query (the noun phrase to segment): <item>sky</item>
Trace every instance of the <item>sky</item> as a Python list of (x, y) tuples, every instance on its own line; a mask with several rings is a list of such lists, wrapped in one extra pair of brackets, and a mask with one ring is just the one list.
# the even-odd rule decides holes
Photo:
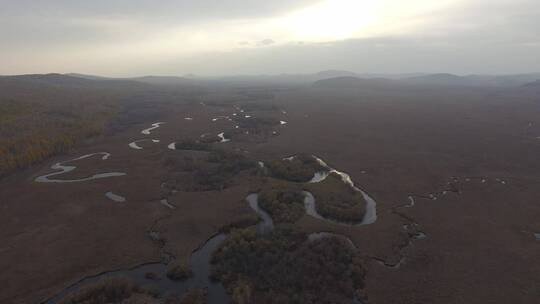
[(295, 73), (309, 73), (331, 69), (347, 70), (362, 73), (433, 73), (444, 72), (460, 74), (506, 74), (540, 72), (540, 0), (271, 0), (160, 0), (0, 0), (0, 74), (6, 75), (27, 73), (72, 72), (110, 76), (165, 75), (197, 74), (202, 76)]

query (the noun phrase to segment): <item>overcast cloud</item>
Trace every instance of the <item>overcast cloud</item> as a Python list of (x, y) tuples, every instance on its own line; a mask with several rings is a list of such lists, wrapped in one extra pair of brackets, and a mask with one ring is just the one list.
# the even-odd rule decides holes
[(288, 0), (270, 1), (248, 0), (215, 1), (211, 0), (185, 1), (111, 0), (107, 1), (57, 0), (42, 1), (34, 0), (0, 0), (0, 74), (75, 72), (117, 76), (152, 74), (179, 75), (190, 73), (205, 75), (314, 72), (326, 69), (344, 69), (359, 72), (388, 73), (427, 72), (478, 73), (515, 73), (540, 71), (540, 3), (536, 0), (339, 0)]

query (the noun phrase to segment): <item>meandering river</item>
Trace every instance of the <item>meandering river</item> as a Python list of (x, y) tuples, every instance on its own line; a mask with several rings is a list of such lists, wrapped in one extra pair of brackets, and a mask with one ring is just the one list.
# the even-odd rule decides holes
[[(208, 292), (208, 303), (229, 303), (231, 299), (220, 282), (215, 282), (210, 279), (211, 269), (211, 259), (213, 252), (228, 238), (227, 234), (219, 233), (214, 236), (204, 243), (201, 247), (194, 251), (190, 259), (190, 267), (193, 272), (193, 277), (183, 281), (172, 281), (166, 275), (168, 266), (163, 263), (147, 263), (128, 269), (114, 270), (91, 276), (86, 277), (68, 287), (50, 299), (42, 303), (51, 304), (56, 303), (69, 294), (89, 284), (94, 283), (102, 279), (118, 276), (128, 277), (142, 286), (149, 286), (161, 293), (169, 293), (181, 295), (193, 288), (206, 288)], [(65, 163), (84, 159), (96, 155), (101, 155), (103, 160), (107, 160), (111, 155), (106, 152), (100, 152), (86, 155), (73, 159), (55, 164), (50, 168), (61, 171), (47, 174), (36, 178), (36, 182), (56, 182), (63, 183), (89, 181), (94, 179), (125, 175), (127, 174), (119, 172), (99, 173), (86, 178), (67, 180), (49, 179), (51, 177), (67, 173), (75, 170), (77, 166), (69, 166)], [(310, 183), (322, 182), (332, 173), (338, 174), (346, 184), (362, 194), (366, 202), (366, 214), (359, 224), (364, 225), (370, 224), (376, 221), (376, 202), (363, 191), (355, 186), (348, 174), (331, 168), (319, 158), (314, 157), (327, 171), (316, 173)], [(258, 233), (263, 234), (271, 232), (274, 228), (274, 223), (270, 214), (259, 206), (258, 194), (253, 193), (246, 196), (246, 201), (262, 220), (257, 225)], [(315, 199), (311, 193), (305, 192), (304, 206), (306, 214), (319, 219), (345, 225), (356, 225), (356, 223), (345, 223), (323, 217), (316, 210)], [(346, 237), (327, 232), (319, 232), (308, 235), (308, 241), (329, 237), (337, 237), (345, 239), (352, 247), (356, 248), (350, 239)], [(123, 202), (125, 198), (108, 191), (105, 196), (114, 201)], [(153, 127), (143, 131), (149, 132), (158, 127), (160, 123), (155, 123)], [(161, 200), (162, 205), (175, 208), (165, 200)], [(219, 136), (223, 142), (227, 141), (222, 132)], [(168, 148), (175, 147), (173, 142)], [(264, 163), (260, 163), (260, 167), (264, 167)]]
[(194, 276), (184, 281), (173, 281), (166, 276), (167, 270), (167, 265), (162, 263), (149, 263), (140, 265), (129, 269), (110, 271), (95, 275), (86, 277), (75, 283), (50, 299), (43, 302), (45, 304), (53, 304), (57, 303), (67, 295), (78, 290), (83, 287), (106, 278), (119, 277), (125, 277), (129, 278), (141, 286), (147, 286), (161, 293), (170, 293), (178, 295), (185, 294), (188, 290), (196, 288), (207, 288), (208, 294), (207, 303), (212, 304), (221, 304), (230, 302), (230, 298), (223, 286), (220, 282), (215, 282), (210, 279), (211, 266), (210, 262), (213, 253), (226, 238), (227, 236), (223, 234), (218, 234), (211, 238), (199, 248), (193, 252), (190, 261), (190, 266)]
[(315, 156), (313, 156), (321, 166), (325, 168), (326, 171), (316, 172), (313, 177), (308, 183), (319, 183), (325, 180), (330, 174), (334, 173), (340, 176), (343, 182), (350, 186), (354, 190), (361, 193), (366, 203), (366, 211), (361, 221), (357, 223), (342, 222), (325, 218), (319, 215), (315, 207), (315, 200), (310, 192), (306, 192), (305, 204), (306, 212), (311, 216), (336, 223), (347, 225), (367, 225), (375, 223), (377, 219), (376, 205), (376, 201), (372, 198), (364, 191), (356, 186), (348, 174), (337, 170), (331, 167), (321, 159)]
[(165, 122), (157, 122), (152, 124), (152, 127), (145, 129), (141, 131), (142, 134), (147, 135), (151, 134), (151, 131), (160, 127), (160, 125), (165, 124)]
[(45, 183), (65, 183), (84, 182), (99, 179), (105, 178), (123, 176), (127, 173), (119, 172), (115, 172), (99, 173), (88, 177), (76, 179), (51, 179), (51, 177), (60, 175), (68, 173), (76, 169), (78, 167), (74, 166), (64, 165), (67, 163), (84, 159), (97, 155), (102, 155), (102, 160), (107, 160), (112, 154), (105, 152), (96, 153), (88, 154), (69, 160), (57, 163), (51, 166), (51, 169), (60, 171), (47, 174), (40, 176), (35, 179), (36, 182)]
[(148, 141), (152, 141), (154, 143), (159, 143), (160, 141), (161, 140), (153, 139), (142, 139), (129, 143), (128, 145), (130, 148), (138, 150), (142, 150), (144, 148), (138, 145), (139, 142)]

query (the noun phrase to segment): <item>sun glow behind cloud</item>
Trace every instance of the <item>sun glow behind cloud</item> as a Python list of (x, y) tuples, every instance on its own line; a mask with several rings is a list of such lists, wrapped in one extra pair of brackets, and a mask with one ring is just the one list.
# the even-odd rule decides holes
[[(433, 46), (451, 50), (451, 59), (458, 55), (456, 49), (474, 50), (473, 54), (489, 52), (494, 41), (521, 54), (527, 50), (516, 42), (526, 41), (530, 45), (538, 45), (537, 6), (534, 0), (285, 0), (276, 1), (280, 9), (270, 9), (274, 4), (262, 5), (252, 0), (228, 0), (217, 4), (210, 0), (199, 0), (200, 4), (192, 4), (188, 1), (170, 0), (157, 7), (150, 0), (142, 0), (136, 5), (123, 1), (127, 7), (111, 5), (106, 1), (86, 2), (79, 0), (70, 0), (68, 5), (53, 6), (37, 0), (28, 0), (30, 8), (13, 2), (0, 12), (0, 38), (5, 42), (0, 50), (0, 58), (4, 58), (0, 68), (0, 73), (11, 73), (63, 71), (74, 71), (122, 76), (145, 72), (174, 74), (186, 72), (229, 73), (229, 68), (216, 71), (217, 63), (207, 63), (213, 60), (219, 63), (237, 58), (237, 67), (262, 66), (257, 71), (274, 68), (277, 56), (284, 58), (298, 56), (299, 49), (321, 50), (328, 62), (325, 66), (329, 67), (342, 52), (332, 53), (323, 48), (360, 38), (381, 47), (377, 54), (356, 58), (352, 52), (348, 59), (351, 64), (364, 60), (372, 61), (379, 55), (389, 57), (379, 61), (384, 64), (395, 57), (396, 46), (384, 47), (390, 41), (399, 41), (421, 51)], [(322, 68), (321, 59), (309, 68), (315, 69)], [(265, 64), (257, 65), (264, 58)]]
[[(276, 41), (272, 46), (298, 42), (328, 42), (353, 38), (367, 38), (379, 35), (396, 35), (411, 32), (423, 25), (430, 13), (463, 0), (411, 0), (407, 1), (395, 0), (325, 0), (304, 8), (279, 16), (257, 19), (241, 19), (218, 21), (193, 27), (183, 27), (173, 28), (154, 36), (154, 41), (145, 41), (144, 45), (152, 45), (152, 51), (157, 51), (161, 48), (164, 53), (174, 53), (178, 55), (202, 52), (216, 52), (231, 51), (239, 47), (241, 41), (243, 47), (261, 47), (257, 42), (267, 39)], [(142, 45), (137, 50), (142, 50), (149, 48)]]
[[(131, 49), (138, 54), (145, 53), (149, 55), (172, 56), (186, 56), (203, 52), (229, 52), (239, 48), (254, 48), (264, 46), (278, 46), (291, 43), (302, 42), (328, 42), (353, 38), (365, 38), (378, 35), (392, 35), (409, 31), (422, 25), (423, 15), (460, 0), (441, 0), (436, 2), (425, 0), (410, 0), (405, 4), (400, 0), (327, 0), (283, 15), (268, 18), (220, 20), (195, 26), (189, 26), (183, 25), (152, 33), (148, 33), (147, 37), (134, 41), (130, 44), (124, 45), (108, 45), (113, 48), (106, 50), (114, 53), (120, 52), (127, 56)], [(261, 44), (257, 42), (270, 39), (276, 42), (271, 44)]]
[(379, 17), (377, 13), (378, 6), (376, 1), (356, 0), (332, 0), (322, 2), (313, 6), (297, 11), (276, 20), (276, 25), (284, 28), (290, 35), (289, 39), (293, 39), (305, 41), (338, 40), (353, 37), (358, 31), (375, 23)]
[(260, 34), (268, 36), (275, 36), (283, 42), (297, 41), (320, 42), (340, 40), (354, 38), (364, 38), (379, 35), (392, 35), (414, 30), (422, 25), (431, 13), (465, 0), (441, 0), (437, 1), (427, 0), (326, 0), (305, 8), (280, 16), (254, 23), (247, 30), (260, 30)]
[[(30, 60), (13, 63), (19, 68), (27, 66), (32, 69), (38, 63), (45, 69), (52, 69), (59, 65), (80, 65), (73, 69), (90, 70), (84, 65), (104, 67), (114, 66), (121, 70), (130, 71), (130, 67), (142, 62), (148, 65), (165, 62), (169, 60), (185, 60), (202, 54), (235, 52), (239, 49), (245, 49), (265, 47), (277, 47), (301, 42), (306, 43), (331, 42), (353, 38), (366, 38), (381, 35), (392, 35), (410, 31), (421, 25), (424, 14), (464, 0), (441, 0), (437, 1), (425, 0), (322, 0), (302, 8), (272, 16), (245, 18), (219, 18), (200, 21), (175, 23), (170, 21), (161, 23), (159, 19), (150, 20), (136, 16), (105, 16), (101, 15), (80, 17), (67, 15), (56, 21), (68, 28), (78, 27), (86, 31), (96, 33), (96, 37), (108, 37), (105, 39), (92, 41), (76, 40), (61, 42), (62, 52), (58, 52), (58, 44), (50, 45), (51, 49), (41, 46), (41, 54), (46, 60), (32, 56), (24, 56), (28, 58), (36, 58), (37, 63)], [(263, 41), (272, 41), (272, 43), (260, 43)]]

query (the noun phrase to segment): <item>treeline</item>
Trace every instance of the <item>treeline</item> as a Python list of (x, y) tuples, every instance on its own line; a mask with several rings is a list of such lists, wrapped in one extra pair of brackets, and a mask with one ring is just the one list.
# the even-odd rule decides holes
[(44, 135), (36, 135), (18, 139), (0, 139), (0, 172), (7, 172), (13, 169), (19, 168), (23, 168), (40, 161), (54, 154), (66, 151), (72, 146), (75, 140), (72, 136), (60, 136), (47, 139)]
[(15, 86), (6, 85), (0, 81), (0, 177), (5, 175), (17, 169), (28, 167), (53, 155), (65, 152), (80, 140), (103, 133), (108, 122), (112, 120), (121, 107), (120, 102), (122, 94), (118, 93), (113, 94), (94, 90), (68, 89), (56, 87), (52, 88), (27, 84)]

